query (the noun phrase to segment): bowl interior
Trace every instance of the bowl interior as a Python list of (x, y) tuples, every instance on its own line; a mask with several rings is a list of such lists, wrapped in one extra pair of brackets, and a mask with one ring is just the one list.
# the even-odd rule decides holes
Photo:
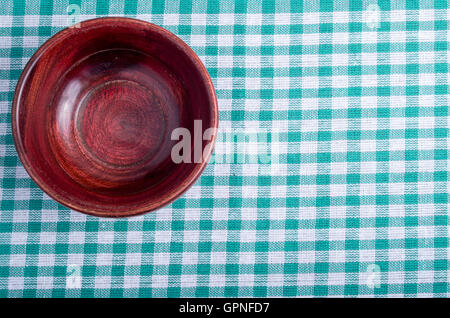
[[(208, 128), (217, 126), (217, 104), (213, 86), (205, 69), (198, 58), (187, 45), (168, 31), (146, 22), (123, 18), (105, 18), (83, 22), (80, 28), (70, 28), (60, 32), (42, 46), (29, 62), (18, 83), (13, 109), (13, 125), (17, 149), (25, 167), (36, 182), (50, 195), (63, 204), (86, 213), (109, 216), (121, 216), (142, 213), (159, 207), (175, 199), (197, 178), (206, 164), (205, 160), (175, 163), (171, 156), (172, 148), (180, 141), (170, 137), (175, 128), (185, 127), (192, 137), (200, 136), (201, 151), (208, 151), (214, 137), (202, 140), (203, 134)], [(201, 120), (201, 127), (194, 126), (194, 120)], [(189, 141), (194, 150), (195, 137)]]

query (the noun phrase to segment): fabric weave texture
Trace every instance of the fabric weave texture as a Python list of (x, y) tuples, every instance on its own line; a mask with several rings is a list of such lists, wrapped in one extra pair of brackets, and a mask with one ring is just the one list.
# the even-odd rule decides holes
[[(448, 207), (449, 203), (448, 163), (449, 131), (448, 89), (449, 1), (259, 1), (156, 0), (152, 1), (61, 1), (8, 0), (0, 4), (0, 297), (7, 297), (306, 297), (314, 296), (409, 297), (445, 297), (449, 295)], [(218, 97), (221, 130), (268, 132), (271, 144), (276, 133), (279, 154), (276, 162), (263, 163), (237, 160), (212, 161), (192, 188), (172, 204), (155, 212), (127, 219), (100, 219), (69, 210), (51, 199), (34, 184), (18, 159), (11, 134), (10, 113), (15, 86), (25, 64), (42, 43), (71, 23), (101, 16), (128, 16), (148, 21), (168, 29), (189, 44), (204, 62), (214, 83)], [(235, 142), (225, 138), (218, 141), (216, 152)]]

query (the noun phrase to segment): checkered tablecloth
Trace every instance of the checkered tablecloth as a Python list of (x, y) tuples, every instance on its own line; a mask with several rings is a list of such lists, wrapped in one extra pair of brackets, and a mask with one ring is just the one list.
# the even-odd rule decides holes
[[(299, 1), (203, 1), (199, 0), (109, 1), (32, 1), (5, 0), (0, 5), (0, 297), (135, 297), (336, 296), (449, 296), (448, 208), (449, 204), (448, 166), (449, 126), (448, 64), (449, 50), (447, 1)], [(26, 62), (44, 41), (71, 23), (101, 16), (129, 16), (152, 22), (168, 29), (188, 43), (204, 62), (216, 87), (222, 130), (276, 132), (279, 152), (276, 162), (260, 164), (244, 160), (216, 160), (207, 167), (199, 181), (182, 197), (169, 206), (147, 215), (126, 219), (102, 219), (71, 211), (52, 200), (33, 183), (18, 159), (11, 134), (10, 111), (15, 85)], [(233, 142), (225, 138), (218, 141), (218, 150)]]

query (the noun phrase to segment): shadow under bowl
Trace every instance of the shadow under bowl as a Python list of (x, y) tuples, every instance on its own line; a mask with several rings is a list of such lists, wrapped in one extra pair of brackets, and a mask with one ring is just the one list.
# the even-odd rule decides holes
[[(126, 18), (100, 18), (82, 22), (79, 26), (68, 28), (58, 33), (40, 47), (27, 64), (17, 84), (12, 109), (13, 136), (20, 159), (33, 180), (51, 197), (70, 208), (92, 215), (112, 217), (131, 216), (154, 210), (171, 202), (182, 194), (200, 175), (210, 157), (215, 139), (215, 134), (204, 140), (203, 135), (208, 128), (218, 128), (217, 100), (212, 82), (204, 66), (194, 52), (180, 39), (165, 29), (144, 21)], [(178, 140), (172, 140), (171, 133), (178, 127), (186, 128), (192, 137), (200, 137), (201, 150), (204, 155), (201, 161), (175, 163), (171, 156), (171, 151)], [(201, 127), (194, 126), (195, 119), (201, 121)]]

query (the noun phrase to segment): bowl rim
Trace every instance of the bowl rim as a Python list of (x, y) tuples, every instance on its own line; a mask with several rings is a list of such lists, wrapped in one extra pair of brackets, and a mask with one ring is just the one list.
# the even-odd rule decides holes
[(80, 27), (67, 27), (58, 32), (45, 41), (30, 58), (22, 71), (15, 88), (11, 111), (11, 120), (13, 140), (19, 158), (30, 177), (41, 189), (53, 199), (64, 206), (82, 213), (99, 217), (121, 218), (141, 215), (161, 208), (173, 202), (191, 187), (198, 179), (208, 163), (212, 155), (217, 137), (217, 134), (213, 134), (207, 154), (203, 159), (201, 163), (195, 163), (195, 167), (182, 183), (153, 204), (139, 204), (125, 210), (118, 209), (105, 212), (104, 210), (86, 206), (70, 202), (63, 196), (49, 188), (39, 175), (35, 170), (32, 163), (26, 154), (24, 146), (20, 137), (18, 118), (18, 113), (20, 109), (19, 103), (23, 88), (23, 85), (26, 81), (32, 68), (39, 59), (53, 44), (71, 34), (81, 32), (86, 32), (93, 28), (108, 25), (126, 24), (130, 26), (139, 26), (144, 27), (153, 32), (159, 33), (162, 37), (166, 38), (180, 48), (182, 52), (188, 56), (194, 64), (194, 67), (198, 69), (202, 80), (206, 85), (208, 94), (211, 100), (211, 128), (217, 129), (219, 120), (218, 115), (218, 103), (216, 94), (213, 83), (206, 68), (200, 59), (190, 46), (177, 36), (171, 32), (153, 23), (138, 19), (126, 17), (99, 17), (78, 22)]

